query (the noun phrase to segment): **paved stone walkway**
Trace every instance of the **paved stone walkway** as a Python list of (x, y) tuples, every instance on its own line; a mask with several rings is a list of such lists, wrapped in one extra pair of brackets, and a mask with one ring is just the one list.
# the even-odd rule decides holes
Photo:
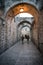
[(25, 41), (23, 45), (21, 42), (19, 42), (17, 43), (9, 49), (6, 51), (1, 55), (0, 56), (0, 65), (43, 65), (43, 59), (40, 53), (36, 47), (32, 42), (28, 42), (30, 43), (28, 45)]

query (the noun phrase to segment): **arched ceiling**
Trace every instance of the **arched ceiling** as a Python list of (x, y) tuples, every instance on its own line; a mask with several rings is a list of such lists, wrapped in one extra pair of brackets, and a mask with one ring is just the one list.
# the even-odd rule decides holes
[(19, 23), (17, 28), (21, 30), (22, 28), (27, 27), (30, 29), (31, 29), (31, 26), (28, 21), (23, 21)]
[(31, 28), (27, 25), (23, 25), (21, 28), (21, 29), (25, 28), (29, 28), (29, 29)]
[[(42, 4), (43, 0), (5, 0), (5, 12), (7, 12), (9, 8), (10, 8), (20, 3), (27, 3), (31, 4), (37, 8), (39, 11), (42, 7), (43, 2)], [(3, 0), (3, 2), (4, 2), (4, 1)]]
[(21, 24), (22, 25), (24, 26), (28, 24), (30, 28), (31, 23), (30, 23), (27, 21), (21, 21), (18, 25), (19, 28)]
[[(37, 9), (33, 6), (29, 4), (25, 3), (21, 3), (17, 5), (12, 7), (13, 8), (10, 8), (6, 14), (6, 17), (12, 17), (12, 18), (16, 16), (17, 14), (22, 13), (27, 13), (25, 12), (29, 13), (35, 17), (35, 20), (38, 20), (38, 15), (39, 13)], [(23, 9), (23, 11), (20, 11), (20, 9)]]

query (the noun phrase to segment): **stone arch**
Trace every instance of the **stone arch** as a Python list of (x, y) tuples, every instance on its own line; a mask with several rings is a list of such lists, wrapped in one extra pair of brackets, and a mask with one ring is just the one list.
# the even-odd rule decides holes
[[(17, 28), (19, 29), (20, 27), (20, 29), (24, 27), (25, 26), (26, 26), (30, 28), (32, 27), (29, 27), (29, 24), (30, 26), (32, 25), (28, 22), (30, 21), (22, 21), (18, 24)], [(24, 24), (24, 23), (28, 23), (25, 25)], [(28, 24), (28, 25), (27, 26), (27, 24)], [(21, 27), (21, 25), (22, 25), (22, 26)]]
[[(38, 18), (39, 12), (37, 8), (31, 4), (25, 3), (20, 3), (10, 8), (7, 12), (5, 17), (8, 19), (10, 18), (14, 18), (17, 14), (25, 12), (32, 14), (35, 18), (35, 21), (38, 21)], [(25, 10), (22, 12), (20, 12), (21, 7), (22, 8)]]
[(28, 23), (30, 25), (32, 24), (28, 22), (30, 21), (21, 21), (18, 25), (18, 27), (24, 23)]
[[(11, 31), (11, 29), (13, 27), (13, 25), (15, 26), (15, 30), (16, 30), (16, 23), (14, 21), (12, 21), (16, 15), (22, 12), (19, 12), (20, 11), (20, 9), (22, 7), (24, 8), (24, 11), (22, 13), (26, 12), (26, 13), (29, 13), (34, 16), (35, 19), (35, 28), (34, 29), (37, 34), (37, 29), (39, 29), (37, 28), (38, 26), (37, 26), (38, 18), (39, 18), (39, 11), (37, 10), (37, 8), (30, 4), (27, 3), (20, 3), (20, 4), (18, 4), (12, 7), (6, 12), (6, 15), (5, 18), (6, 18), (6, 28), (8, 29), (6, 31), (7, 32), (7, 40), (8, 40), (8, 42), (10, 42), (9, 39), (12, 41), (12, 36), (14, 36), (14, 38), (13, 39), (15, 39), (16, 40), (17, 39), (17, 35), (16, 34), (17, 34), (17, 31), (15, 31), (13, 30), (13, 32)], [(15, 23), (12, 25), (12, 22)], [(11, 33), (15, 33), (11, 35)], [(9, 34), (9, 31), (11, 31)], [(23, 6), (23, 5), (25, 5)], [(38, 37), (36, 36), (38, 38)], [(8, 39), (8, 38), (10, 38)], [(15, 35), (16, 35), (16, 36)], [(34, 36), (35, 36), (35, 35)], [(15, 41), (14, 42), (15, 42)], [(12, 43), (12, 42), (11, 42)]]
[(6, 12), (5, 13), (11, 8), (14, 6), (15, 6), (21, 3), (25, 3), (29, 4), (33, 6), (38, 10), (39, 10), (39, 6), (33, 1), (17, 1), (11, 4), (11, 5), (6, 8)]
[[(29, 22), (30, 21), (21, 21), (18, 25), (17, 27), (18, 29), (19, 34), (18, 32), (17, 34), (18, 40), (21, 36), (21, 32), (22, 28), (27, 27), (30, 29), (32, 28), (30, 27), (31, 25)], [(24, 24), (27, 23), (26, 25)], [(29, 26), (29, 25), (30, 25), (30, 26)]]

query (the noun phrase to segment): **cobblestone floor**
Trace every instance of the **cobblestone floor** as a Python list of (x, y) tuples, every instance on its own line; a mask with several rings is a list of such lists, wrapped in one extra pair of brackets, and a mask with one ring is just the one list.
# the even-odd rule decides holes
[(27, 44), (26, 40), (23, 45), (21, 41), (20, 41), (17, 43), (9, 49), (2, 54), (0, 56), (0, 65), (43, 65), (43, 59), (41, 54), (36, 47), (31, 41)]

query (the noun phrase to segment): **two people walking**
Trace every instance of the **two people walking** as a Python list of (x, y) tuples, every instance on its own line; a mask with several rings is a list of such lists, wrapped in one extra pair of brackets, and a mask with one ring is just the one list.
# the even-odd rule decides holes
[(27, 38), (27, 43), (29, 43), (29, 35), (25, 35), (25, 36), (22, 35), (21, 37), (22, 41), (22, 45), (25, 38), (26, 40)]

